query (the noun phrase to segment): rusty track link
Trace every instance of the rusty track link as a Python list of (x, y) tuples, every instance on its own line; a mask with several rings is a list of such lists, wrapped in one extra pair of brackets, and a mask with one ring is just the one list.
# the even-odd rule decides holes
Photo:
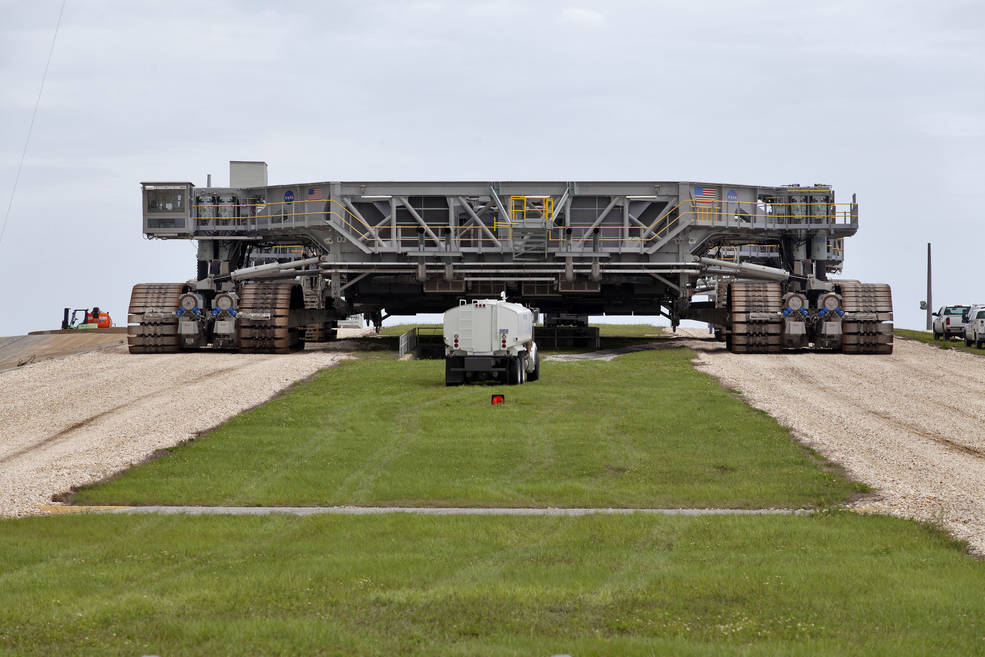
[(731, 314), (730, 331), (728, 338), (729, 349), (734, 353), (777, 353), (781, 351), (781, 329), (782, 289), (778, 283), (764, 282), (734, 282), (730, 284), (729, 297), (729, 306)]
[(886, 284), (864, 284), (857, 281), (838, 281), (843, 299), (842, 303), (846, 316), (843, 323), (842, 350), (845, 353), (891, 354), (893, 350), (892, 298), (890, 285)]
[(300, 286), (295, 283), (247, 282), (242, 285), (239, 308), (238, 331), (239, 350), (243, 353), (286, 353), (303, 348), (303, 335), (304, 327), (289, 326), (291, 309), (304, 309)]
[(135, 285), (132, 290), (129, 311), (128, 343), (130, 353), (171, 353), (179, 351), (179, 345), (177, 332), (178, 320), (174, 313), (178, 306), (178, 299), (187, 289), (187, 285), (182, 283), (149, 283)]

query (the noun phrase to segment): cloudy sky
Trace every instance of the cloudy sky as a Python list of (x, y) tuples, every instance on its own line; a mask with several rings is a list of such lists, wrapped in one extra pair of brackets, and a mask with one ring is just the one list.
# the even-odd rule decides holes
[[(682, 2), (441, 2), (221, 2), (67, 1), (24, 166), (0, 247), (0, 336), (57, 327), (62, 307), (102, 306), (124, 322), (130, 287), (137, 282), (184, 280), (196, 273), (193, 243), (143, 240), (138, 186), (141, 180), (187, 180), (204, 185), (207, 172), (225, 185), (229, 159), (266, 160), (272, 184), (332, 179), (560, 179), (700, 180), (766, 185), (827, 182), (843, 201), (858, 193), (861, 231), (847, 243), (845, 277), (893, 285), (897, 326), (922, 328), (926, 242), (935, 243), (935, 303), (985, 302), (980, 250), (985, 194), (985, 8), (980, 2)], [(0, 1), (0, 212), (6, 212), (62, 0)]]

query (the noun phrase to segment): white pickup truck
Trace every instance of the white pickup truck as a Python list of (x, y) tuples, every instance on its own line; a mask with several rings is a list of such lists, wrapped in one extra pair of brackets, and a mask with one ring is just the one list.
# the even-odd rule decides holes
[(934, 339), (942, 339), (946, 340), (956, 337), (964, 337), (965, 315), (971, 307), (967, 305), (953, 305), (941, 307), (937, 312), (933, 313), (933, 335)]
[(970, 346), (973, 344), (978, 348), (982, 348), (985, 343), (985, 305), (977, 304), (971, 306), (966, 316), (966, 321), (964, 327), (964, 337), (966, 346)]

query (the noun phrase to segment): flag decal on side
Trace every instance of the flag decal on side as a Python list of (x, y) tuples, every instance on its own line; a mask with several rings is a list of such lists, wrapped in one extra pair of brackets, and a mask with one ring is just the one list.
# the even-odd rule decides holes
[(694, 186), (694, 200), (698, 202), (715, 202), (718, 198), (717, 188), (706, 186)]

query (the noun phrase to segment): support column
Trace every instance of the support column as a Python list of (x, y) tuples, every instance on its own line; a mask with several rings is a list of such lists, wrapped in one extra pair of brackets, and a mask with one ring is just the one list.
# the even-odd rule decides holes
[(446, 250), (454, 250), (458, 240), (457, 229), (457, 211), (455, 206), (456, 202), (455, 198), (448, 196), (446, 200), (448, 207), (448, 231), (446, 245)]
[(931, 247), (931, 243), (927, 243), (927, 273), (926, 326), (926, 330), (931, 331), (933, 330), (933, 319), (932, 315), (933, 311), (932, 294), (932, 270)]
[(391, 236), (392, 246), (399, 251), (400, 247), (400, 243), (398, 234), (397, 219), (397, 202), (391, 195), (390, 202), (390, 214)]

